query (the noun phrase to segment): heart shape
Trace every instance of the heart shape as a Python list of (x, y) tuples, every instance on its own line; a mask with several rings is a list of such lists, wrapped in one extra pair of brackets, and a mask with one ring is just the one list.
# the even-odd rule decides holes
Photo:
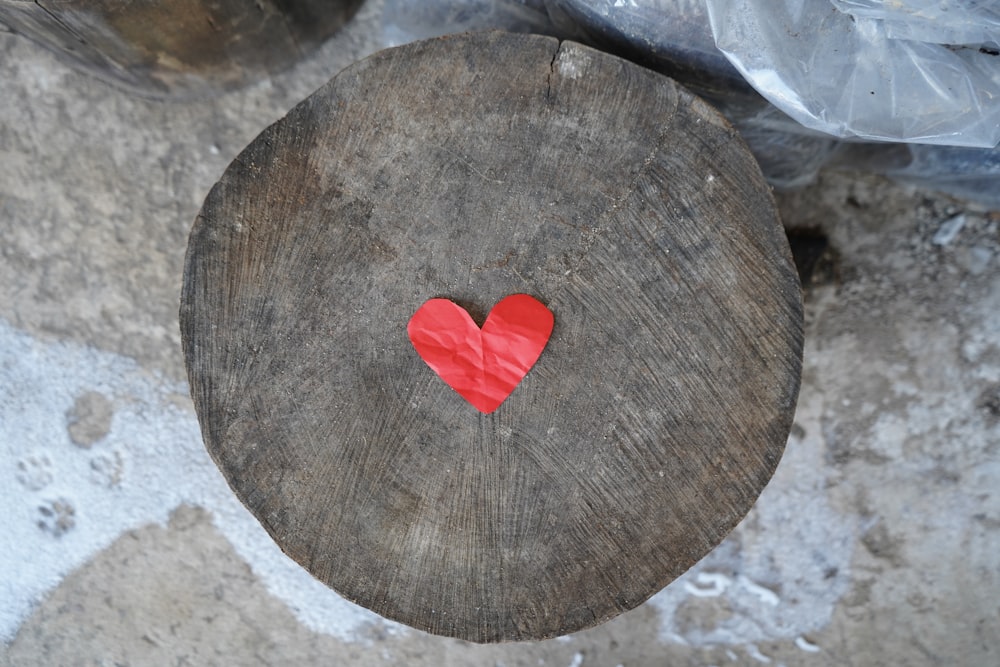
[(407, 329), (411, 341), (418, 354), (447, 384), (481, 412), (491, 414), (511, 393), (535, 363), (549, 340), (554, 322), (553, 313), (543, 304), (527, 294), (514, 294), (506, 297), (494, 306), (480, 330), (466, 310), (450, 300), (439, 298), (428, 300), (411, 317)]

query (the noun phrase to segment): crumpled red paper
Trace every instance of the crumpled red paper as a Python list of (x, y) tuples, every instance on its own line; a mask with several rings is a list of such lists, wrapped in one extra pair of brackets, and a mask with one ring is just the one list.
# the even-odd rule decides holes
[(535, 363), (549, 340), (554, 324), (554, 316), (544, 304), (526, 294), (514, 294), (506, 297), (496, 304), (480, 330), (465, 309), (447, 299), (438, 298), (427, 301), (411, 317), (407, 329), (411, 341), (418, 354), (446, 383), (482, 413), (491, 414), (509, 396)]

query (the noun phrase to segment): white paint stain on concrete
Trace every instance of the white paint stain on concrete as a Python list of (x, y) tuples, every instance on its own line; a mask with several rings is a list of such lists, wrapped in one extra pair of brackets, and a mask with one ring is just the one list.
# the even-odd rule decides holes
[(810, 642), (803, 637), (797, 637), (794, 642), (796, 647), (803, 651), (811, 653), (817, 653), (821, 651), (820, 647)]
[[(285, 602), (305, 626), (349, 641), (356, 639), (358, 630), (379, 617), (337, 596), (282, 553), (248, 511), (238, 502), (205, 450), (195, 416), (175, 403), (188, 394), (186, 385), (169, 383), (126, 358), (75, 344), (41, 342), (0, 320), (0, 516), (4, 516), (5, 534), (0, 549), (0, 640), (10, 641), (27, 615), (67, 575), (125, 532), (151, 523), (165, 524), (172, 510), (185, 503), (210, 509), (218, 527), (274, 595)], [(73, 445), (68, 435), (66, 415), (77, 396), (89, 391), (99, 392), (112, 401), (114, 410), (110, 431), (87, 450)]]
[(763, 654), (755, 644), (748, 644), (745, 649), (749, 657), (756, 661), (764, 664), (768, 664), (772, 662), (771, 658)]
[(780, 599), (776, 593), (766, 587), (756, 584), (746, 576), (740, 575), (737, 579), (737, 584), (743, 588), (747, 592), (757, 597), (764, 605), (776, 606), (780, 603)]
[(684, 590), (695, 597), (717, 597), (723, 594), (732, 583), (732, 579), (724, 574), (707, 572), (697, 572), (693, 577), (696, 583), (689, 581), (683, 581)]

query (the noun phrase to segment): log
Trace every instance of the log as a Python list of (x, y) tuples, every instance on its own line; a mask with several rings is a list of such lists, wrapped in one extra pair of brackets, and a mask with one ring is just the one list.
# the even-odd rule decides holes
[(72, 65), (128, 91), (148, 96), (186, 98), (234, 88), (286, 69), (319, 46), (351, 17), (363, 0), (178, 0), (163, 2), (112, 0), (0, 0), (0, 23), (51, 50)]
[[(549, 638), (595, 625), (644, 602), (715, 547), (747, 513), (776, 468), (791, 425), (801, 372), (802, 318), (800, 286), (769, 189), (740, 137), (715, 111), (663, 76), (578, 44), (543, 37), (488, 33), (426, 41), (382, 52), (348, 68), (255, 139), (227, 170), (206, 199), (189, 239), (180, 311), (185, 360), (206, 446), (235, 492), (288, 556), (347, 598), (387, 617), (430, 632), (480, 642)], [(496, 302), (515, 292), (533, 295), (555, 315), (551, 337), (534, 367), (494, 413), (480, 414), (427, 367), (407, 338), (407, 321), (427, 299), (448, 298), (468, 309), (478, 325)]]

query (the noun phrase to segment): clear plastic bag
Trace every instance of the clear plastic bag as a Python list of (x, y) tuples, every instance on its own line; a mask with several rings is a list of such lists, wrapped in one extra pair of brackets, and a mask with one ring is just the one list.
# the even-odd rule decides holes
[(776, 187), (789, 188), (810, 183), (839, 143), (833, 138), (804, 128), (758, 94), (715, 46), (704, 0), (546, 0), (550, 15), (561, 34), (631, 59), (673, 78), (713, 104), (735, 125), (747, 142), (768, 181)]
[(884, 174), (895, 180), (942, 192), (1000, 210), (1000, 148), (975, 148), (913, 144), (844, 144), (830, 162), (831, 168), (860, 169)]
[(760, 167), (767, 181), (773, 186), (780, 189), (787, 189), (805, 186), (814, 181), (819, 171), (838, 150), (841, 143), (836, 140), (810, 133), (790, 132), (785, 129), (769, 127), (746, 119), (738, 119), (734, 123)]
[(716, 102), (740, 96), (756, 96), (753, 90), (715, 45), (704, 0), (546, 0), (546, 5), (553, 20), (563, 34), (626, 57), (668, 75)]
[(983, 149), (943, 146), (906, 145), (910, 158), (907, 163), (890, 168), (885, 172), (892, 178), (948, 193), (955, 196), (976, 201), (990, 207), (1000, 209), (1000, 149)]
[[(904, 46), (904, 61), (923, 48), (940, 51), (934, 40), (946, 34), (976, 41), (996, 35), (1000, 2), (975, 0), (786, 0), (782, 2), (733, 0), (385, 0), (383, 27), (387, 45), (466, 30), (494, 28), (538, 32), (574, 39), (630, 59), (674, 78), (715, 105), (741, 132), (771, 185), (785, 189), (810, 183), (821, 168), (831, 163), (874, 171), (1000, 207), (1000, 171), (1000, 151), (911, 144), (854, 144), (830, 135), (857, 138), (866, 134), (847, 127), (831, 132), (830, 126), (819, 122), (801, 124), (784, 112), (786, 100), (798, 97), (777, 74), (762, 77), (765, 92), (778, 104), (772, 104), (751, 87), (715, 44), (708, 11), (755, 5), (757, 13), (742, 18), (763, 20), (786, 11), (805, 32), (799, 42), (810, 42), (808, 35), (823, 34), (835, 57), (828, 57), (815, 45), (799, 43), (797, 48), (812, 48), (810, 71), (826, 80), (805, 80), (817, 90), (837, 91), (839, 106), (857, 115), (861, 112), (875, 114), (864, 122), (894, 124), (897, 130), (878, 139), (927, 137), (933, 132), (917, 130), (919, 121), (928, 124), (928, 105), (935, 96), (903, 90), (895, 116), (872, 104), (870, 88), (866, 99), (851, 104), (850, 80), (856, 89), (863, 77), (851, 69), (876, 69), (875, 63), (859, 64), (847, 49), (842, 22), (878, 23), (886, 38)], [(1000, 111), (990, 110), (988, 94), (978, 106), (980, 118), (956, 112), (953, 98), (936, 131), (941, 143), (982, 144), (1000, 129)], [(944, 49), (953, 53), (971, 51), (981, 55), (982, 79), (1000, 78), (1000, 58), (992, 57), (990, 42), (984, 41), (980, 49)], [(953, 69), (952, 74), (965, 83), (971, 100), (976, 95), (965, 65)], [(812, 116), (834, 118), (838, 105)], [(923, 119), (907, 120), (906, 113), (920, 111)], [(908, 71), (897, 62), (890, 72)], [(751, 41), (751, 32), (739, 38)], [(1000, 105), (1000, 94), (992, 102)], [(777, 35), (772, 44), (781, 45)], [(900, 80), (889, 85), (904, 86)]]
[(478, 30), (500, 29), (512, 32), (530, 32), (542, 34), (555, 34), (543, 0), (383, 0), (383, 40), (386, 46), (395, 46), (418, 40), (456, 33)]
[(858, 19), (872, 19), (884, 21), (886, 34), (890, 39), (904, 39), (939, 44), (962, 45), (984, 45), (995, 41), (1000, 33), (1000, 4), (992, 0), (895, 0), (830, 0), (838, 9)]
[[(1000, 140), (1000, 34), (998, 3), (973, 0), (896, 0), (889, 2), (873, 0), (705, 0), (717, 44), (743, 76), (766, 98), (804, 126), (839, 137), (972, 147), (994, 147)], [(943, 42), (958, 39), (960, 43)]]

